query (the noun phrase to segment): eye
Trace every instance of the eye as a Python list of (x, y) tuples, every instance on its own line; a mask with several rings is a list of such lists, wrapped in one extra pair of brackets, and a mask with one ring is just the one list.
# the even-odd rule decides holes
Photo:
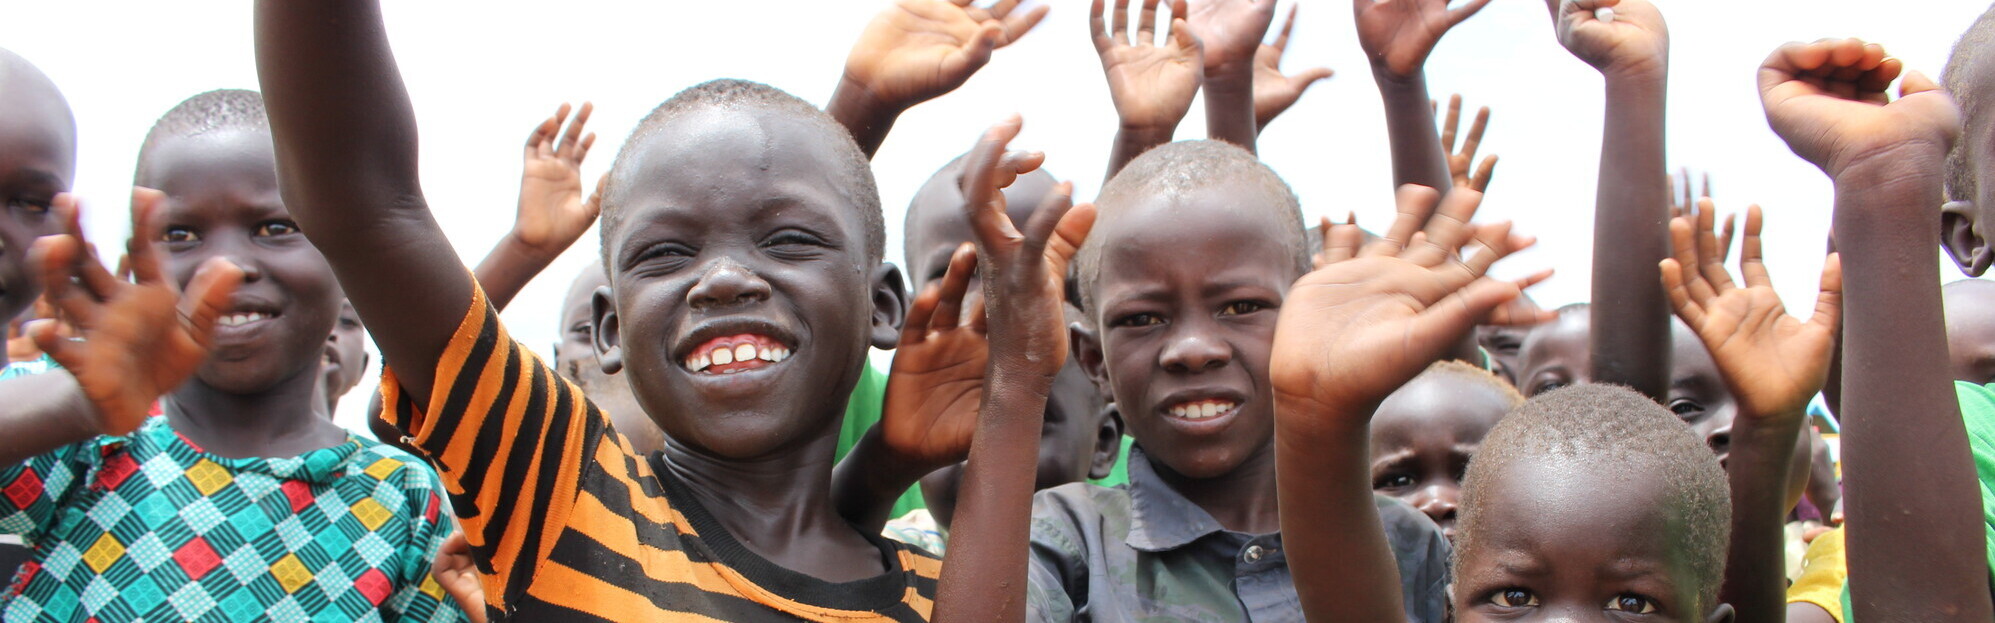
[(1516, 588), (1511, 588), (1498, 591), (1490, 596), (1490, 603), (1502, 607), (1520, 608), (1525, 607), (1534, 607), (1539, 605), (1538, 597), (1534, 594), (1527, 590)]
[(1489, 342), (1488, 348), (1493, 351), (1505, 354), (1515, 354), (1519, 352), (1521, 348), (1521, 341), (1513, 337), (1499, 335), (1492, 338)]
[(1264, 304), (1252, 301), (1238, 301), (1229, 303), (1220, 310), (1220, 316), (1243, 315), (1263, 310), (1267, 308)]
[(1412, 477), (1403, 473), (1387, 473), (1375, 478), (1373, 488), (1376, 489), (1400, 489), (1412, 487), (1415, 483)]
[(1548, 379), (1534, 382), (1528, 392), (1530, 396), (1535, 396), (1562, 388), (1569, 384), (1565, 381), (1553, 379)]
[(1705, 412), (1704, 406), (1697, 402), (1686, 398), (1679, 397), (1671, 400), (1668, 405), (1669, 409), (1680, 418), (1685, 419), (1692, 419), (1696, 416)]
[(273, 237), (301, 233), (294, 221), (284, 220), (277, 220), (259, 224), (254, 231), (254, 235), (261, 237)]
[(1609, 611), (1624, 611), (1635, 614), (1652, 614), (1658, 611), (1655, 601), (1643, 596), (1634, 594), (1623, 594), (1615, 597), (1608, 602), (1606, 606)]
[(808, 256), (818, 248), (828, 246), (822, 238), (799, 230), (782, 230), (767, 238), (761, 246), (779, 257), (801, 258)]
[(629, 262), (632, 266), (654, 263), (662, 264), (663, 269), (671, 270), (678, 268), (690, 258), (694, 257), (697, 253), (694, 249), (682, 244), (668, 242), (653, 245), (642, 250), (634, 259)]
[(11, 209), (20, 210), (29, 214), (41, 215), (50, 212), (52, 200), (46, 199), (17, 198), (8, 198), (6, 206)]
[(1112, 326), (1119, 327), (1143, 327), (1163, 324), (1163, 318), (1156, 314), (1148, 313), (1134, 313), (1117, 318), (1112, 322)]
[(161, 241), (169, 243), (190, 243), (199, 241), (201, 237), (192, 230), (184, 227), (168, 227), (163, 233), (161, 237)]

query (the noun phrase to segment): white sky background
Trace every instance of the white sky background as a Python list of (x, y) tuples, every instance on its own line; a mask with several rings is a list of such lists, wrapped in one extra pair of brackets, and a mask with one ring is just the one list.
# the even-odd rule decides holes
[[(523, 140), (561, 101), (594, 100), (598, 109), (589, 127), (601, 136), (584, 169), (584, 180), (597, 179), (636, 120), (676, 91), (709, 78), (732, 77), (764, 81), (821, 104), (828, 100), (850, 45), (884, 0), (447, 2), (387, 1), (389, 32), (420, 121), (423, 187), (465, 263), (475, 263), (512, 223)], [(1831, 206), (1831, 186), (1817, 170), (1791, 154), (1765, 124), (1753, 79), (1759, 62), (1782, 42), (1854, 35), (1881, 43), (1909, 66), (1937, 77), (1954, 40), (1988, 5), (1979, 0), (1765, 0), (1656, 0), (1670, 23), (1673, 44), (1669, 107), (1669, 163), (1712, 173), (1721, 210), (1759, 202), (1768, 214), (1767, 254), (1784, 300), (1805, 311), (1814, 295)], [(81, 145), (76, 191), (85, 199), (87, 227), (98, 243), (114, 245), (126, 234), (125, 207), (139, 143), (157, 117), (189, 95), (215, 88), (256, 88), (249, 3), (238, 0), (45, 2), (0, 0), (0, 44), (32, 60), (63, 89), (78, 117)], [(1542, 242), (1498, 268), (1506, 276), (1554, 266), (1560, 274), (1532, 292), (1550, 306), (1587, 299), (1593, 197), (1602, 125), (1602, 78), (1557, 45), (1543, 1), (1497, 0), (1446, 37), (1428, 63), (1429, 87), (1438, 99), (1455, 92), (1494, 111), (1483, 151), (1503, 156), (1482, 212), (1485, 219), (1511, 219)], [(1048, 152), (1047, 169), (1075, 183), (1083, 200), (1096, 192), (1116, 121), (1087, 31), (1087, 0), (1036, 0), (1054, 7), (1045, 23), (1005, 50), (963, 88), (904, 114), (874, 164), (887, 213), (890, 259), (899, 260), (901, 210), (930, 173), (969, 147), (985, 126), (1014, 111), (1027, 120), (1016, 146)], [(1330, 66), (1339, 75), (1319, 85), (1261, 136), (1260, 153), (1296, 190), (1308, 219), (1355, 210), (1363, 223), (1380, 226), (1392, 215), (1389, 162), (1380, 104), (1344, 0), (1300, 0), (1303, 6), (1284, 67)], [(560, 300), (570, 279), (597, 253), (593, 231), (521, 295), (504, 315), (514, 334), (546, 355), (557, 335)], [(371, 378), (341, 404), (339, 422), (361, 431)], [(1195, 105), (1178, 137), (1202, 138), (1201, 108)]]

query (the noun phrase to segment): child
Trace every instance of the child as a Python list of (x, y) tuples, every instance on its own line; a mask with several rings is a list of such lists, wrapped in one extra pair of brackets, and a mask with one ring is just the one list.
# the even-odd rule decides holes
[[(1116, 404), (1137, 447), (1129, 457), (1130, 484), (1115, 489), (1076, 483), (1041, 492), (1035, 500), (1029, 600), (1035, 620), (1163, 617), (1202, 620), (1296, 620), (1300, 615), (1285, 554), (1297, 532), (1279, 530), (1269, 364), (1276, 310), (1285, 306), (1283, 293), (1309, 263), (1297, 201), (1280, 178), (1242, 149), (1219, 141), (1165, 144), (1136, 159), (1102, 190), (1099, 227), (1079, 258), (1078, 284), (1085, 321), (1073, 329), (1076, 356), (1083, 369)], [(1441, 621), (1448, 545), (1434, 524), (1400, 502), (1368, 494), (1349, 502), (1377, 506), (1388, 525), (1406, 582), (1379, 589), (1405, 594), (1406, 609), (1392, 613), (1391, 620)]]
[(382, 381), (390, 418), (440, 467), (480, 571), (488, 611), (522, 619), (605, 620), (691, 615), (734, 620), (924, 620), (930, 615), (1014, 619), (1022, 588), (990, 588), (1023, 572), (1029, 474), (1017, 457), (1034, 452), (1046, 388), (1065, 354), (1058, 336), (1058, 276), (1091, 221), (1092, 210), (1045, 210), (1018, 235), (1004, 219), (994, 172), (1017, 123), (992, 129), (972, 162), (975, 211), (992, 346), (990, 376), (966, 480), (965, 514), (952, 566), (853, 528), (837, 515), (828, 496), (838, 421), (870, 346), (891, 346), (905, 306), (893, 267), (883, 264), (883, 219), (865, 153), (832, 118), (795, 97), (755, 83), (721, 80), (689, 88), (648, 114), (620, 151), (603, 194), (602, 250), (612, 289), (596, 293), (594, 346), (606, 373), (621, 370), (642, 406), (670, 439), (665, 453), (641, 460), (594, 406), (505, 334), (488, 302), (451, 253), (422, 198), (416, 174), (414, 115), (392, 62), (376, 2), (297, 3), (272, 0), (257, 4), (258, 69), (270, 98), (286, 184), (392, 365)]
[[(1968, 44), (1968, 60), (1957, 50), (1946, 77), (1967, 102), (1964, 151), (1949, 159), (1948, 152), (1961, 132), (1961, 113), (1929, 78), (1905, 69), (1881, 47), (1854, 40), (1824, 40), (1811, 44), (1789, 43), (1770, 56), (1760, 69), (1760, 91), (1770, 125), (1800, 156), (1822, 169), (1836, 183), (1835, 245), (1844, 256), (1847, 299), (1842, 394), (1838, 412), (1846, 430), (1842, 441), (1849, 572), (1847, 621), (1980, 620), (1995, 618), (1990, 602), (1988, 544), (1995, 531), (1988, 519), (1992, 420), (1995, 392), (1984, 386), (1950, 383), (1938, 270), (1923, 246), (1937, 230), (1942, 247), (1971, 275), (1987, 267), (1985, 238), (1973, 233), (1977, 223), (1989, 221), (1988, 164), (1977, 153), (1992, 124), (1979, 95), (1995, 84), (1986, 77), (1987, 63), (1971, 60), (1987, 47)], [(1963, 41), (1986, 42), (1992, 18), (1984, 16)], [(1884, 90), (1903, 73), (1899, 99), (1893, 101)], [(1947, 195), (1973, 202), (1935, 210)], [(1976, 190), (1959, 188), (1970, 179)]]
[(1525, 400), (1512, 385), (1487, 370), (1451, 360), (1437, 363), (1390, 395), (1374, 413), (1371, 431), (1371, 481), (1374, 492), (1394, 497), (1428, 515), (1452, 541), (1455, 536), (1462, 478), (1467, 465), (1489, 431), (1505, 415)]
[(563, 301), (561, 320), (561, 340), (553, 349), (553, 366), (567, 379), (581, 389), (591, 402), (606, 413), (619, 432), (625, 435), (638, 456), (647, 456), (664, 449), (663, 433), (638, 404), (624, 375), (606, 373), (596, 358), (594, 347), (593, 303), (597, 290), (608, 287), (608, 278), (601, 261), (593, 261), (576, 276)]
[[(57, 444), (39, 440), (0, 475), (10, 492), (4, 528), (25, 535), (36, 555), (16, 576), (5, 605), (8, 618), (230, 620), (301, 618), (462, 620), (427, 576), (430, 554), (449, 532), (435, 478), (427, 469), (377, 443), (349, 436), (323, 413), (321, 362), (340, 304), (339, 289), (324, 258), (300, 235), (277, 192), (276, 167), (260, 97), (249, 91), (213, 91), (192, 97), (164, 115), (141, 146), (136, 182), (161, 189), (135, 192), (131, 267), (143, 284), (170, 276), (191, 294), (206, 291), (216, 262), (238, 267), (242, 286), (212, 302), (216, 328), (182, 349), (196, 351), (179, 360), (166, 344), (140, 344), (146, 364), (168, 368), (208, 356), (185, 384), (120, 378), (119, 400), (90, 393), (107, 423), (62, 429), (76, 434)], [(45, 324), (43, 345), (60, 362), (68, 351), (96, 349), (95, 345), (58, 342)], [(120, 365), (75, 370), (74, 383), (91, 388)], [(86, 281), (57, 304), (77, 305), (78, 288), (106, 289), (102, 282)], [(154, 396), (170, 390), (159, 403), (165, 417), (145, 418)], [(89, 328), (91, 315), (66, 312)]]
[(36, 237), (58, 233), (60, 224), (49, 211), (55, 196), (68, 190), (76, 172), (76, 132), (74, 118), (65, 99), (51, 81), (32, 64), (12, 52), (0, 48), (0, 198), (6, 202), (0, 208), (0, 318), (11, 320), (28, 310), (40, 292), (40, 276), (29, 266), (28, 251)]
[(321, 366), (322, 381), (321, 390), (328, 418), (337, 414), (337, 405), (341, 398), (359, 384), (370, 361), (364, 347), (365, 333), (358, 316), (349, 302), (343, 301), (332, 332), (328, 338)]

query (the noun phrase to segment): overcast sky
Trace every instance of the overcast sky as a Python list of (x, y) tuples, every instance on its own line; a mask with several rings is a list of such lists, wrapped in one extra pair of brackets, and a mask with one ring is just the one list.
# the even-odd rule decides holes
[[(885, 0), (725, 0), (570, 0), (534, 3), (389, 0), (387, 25), (420, 120), (424, 191), (462, 258), (473, 264), (510, 225), (515, 208), (521, 144), (531, 128), (564, 101), (593, 100), (599, 142), (584, 169), (584, 179), (595, 180), (638, 118), (676, 91), (710, 78), (731, 77), (764, 81), (820, 104), (827, 101), (851, 42)], [(1984, 0), (1657, 0), (1670, 25), (1673, 43), (1669, 106), (1669, 163), (1711, 173), (1722, 210), (1760, 203), (1768, 213), (1767, 255), (1784, 299), (1805, 309), (1814, 292), (1832, 202), (1827, 178), (1789, 152), (1765, 125), (1753, 80), (1758, 63), (1783, 41), (1856, 36), (1883, 44), (1908, 66), (1938, 76), (1952, 42), (1988, 6)], [(124, 208), (138, 147), (151, 123), (178, 101), (209, 88), (256, 88), (249, 4), (241, 0), (34, 2), (0, 0), (0, 44), (36, 62), (63, 89), (77, 115), (81, 140), (77, 191), (85, 198), (89, 231), (102, 244), (125, 236)], [(1599, 75), (1556, 45), (1543, 1), (1497, 0), (1446, 38), (1427, 64), (1431, 90), (1440, 99), (1455, 91), (1494, 110), (1484, 150), (1503, 157), (1482, 212), (1542, 238), (1538, 249), (1512, 258), (1498, 273), (1516, 275), (1551, 266), (1560, 274), (1533, 292), (1542, 303), (1560, 304), (1587, 299), (1592, 203), (1601, 132), (1602, 87)], [(1025, 116), (1025, 129), (1015, 146), (1046, 151), (1049, 171), (1076, 183), (1078, 197), (1094, 195), (1116, 122), (1087, 32), (1087, 0), (1038, 0), (1054, 8), (1045, 22), (995, 59), (963, 89), (905, 114), (874, 162), (888, 220), (889, 256), (899, 255), (901, 210), (928, 175), (969, 146), (986, 125), (1013, 111)], [(1384, 224), (1393, 211), (1382, 113), (1344, 0), (1305, 0), (1284, 67), (1328, 66), (1338, 71), (1262, 134), (1259, 153), (1296, 189), (1307, 217), (1356, 211), (1363, 223)], [(568, 282), (596, 252), (593, 232), (522, 293), (504, 316), (514, 334), (545, 354), (556, 339), (560, 299)], [(341, 404), (339, 421), (359, 430), (371, 379)], [(1178, 137), (1199, 138), (1204, 128), (1196, 105)]]

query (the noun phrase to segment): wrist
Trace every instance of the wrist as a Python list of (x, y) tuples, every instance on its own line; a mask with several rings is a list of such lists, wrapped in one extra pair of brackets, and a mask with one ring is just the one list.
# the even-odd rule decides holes
[(1373, 61), (1370, 66), (1374, 79), (1381, 91), (1382, 95), (1390, 97), (1396, 94), (1403, 94), (1415, 89), (1424, 96), (1426, 89), (1426, 82), (1423, 69), (1417, 69), (1409, 73), (1399, 73), (1392, 70), (1383, 62)]
[(553, 241), (540, 244), (530, 243), (520, 230), (513, 229), (496, 244), (492, 254), (515, 261), (544, 264), (550, 263), (564, 251), (569, 245)]
[(1666, 94), (1667, 74), (1666, 67), (1630, 68), (1610, 68), (1601, 70), (1608, 98), (1640, 97), (1646, 99), (1662, 100)]
[(1951, 147), (1948, 140), (1936, 137), (1927, 139), (1911, 139), (1861, 150), (1847, 156), (1834, 158), (1821, 165), (1840, 191), (1846, 189), (1861, 192), (1880, 190), (1892, 190), (1902, 184), (1910, 184), (1923, 187), (1940, 183), (1942, 166)]
[(1201, 88), (1207, 92), (1209, 98), (1212, 91), (1216, 89), (1223, 94), (1252, 94), (1253, 68), (1251, 58), (1246, 61), (1223, 64), (1207, 64), (1203, 66), (1203, 73)]
[(1176, 127), (1175, 123), (1168, 126), (1141, 124), (1124, 124), (1119, 126), (1116, 139), (1120, 142), (1140, 144), (1152, 146), (1159, 145), (1170, 142), (1174, 138)]
[[(883, 98), (864, 81), (854, 77), (848, 72), (842, 76), (825, 110), (835, 118), (851, 127), (870, 127), (884, 121), (895, 119), (907, 106)], [(859, 122), (860, 126), (854, 126), (851, 122)]]

